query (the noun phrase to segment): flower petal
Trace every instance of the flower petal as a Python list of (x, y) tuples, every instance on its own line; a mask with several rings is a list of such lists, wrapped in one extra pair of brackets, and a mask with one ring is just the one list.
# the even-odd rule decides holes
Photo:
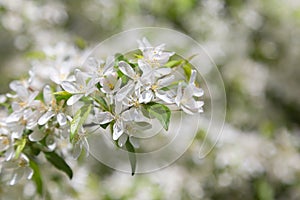
[(158, 86), (161, 87), (165, 87), (169, 85), (174, 81), (175, 77), (174, 75), (169, 75), (171, 76), (167, 76), (158, 80), (157, 83)]
[(42, 116), (38, 121), (38, 124), (41, 125), (43, 125), (47, 123), (55, 114), (53, 111), (48, 111), (43, 115)]
[(71, 106), (81, 99), (84, 95), (82, 94), (76, 94), (74, 95), (68, 99), (67, 104), (69, 106)]
[(134, 86), (133, 81), (130, 81), (118, 91), (116, 95), (116, 100), (118, 101), (122, 101), (128, 94), (129, 93), (132, 91), (133, 91), (134, 87), (132, 86)]
[(114, 119), (114, 116), (109, 112), (100, 112), (96, 114), (95, 117), (95, 123), (102, 124), (106, 124), (110, 122)]
[(12, 177), (9, 183), (9, 185), (14, 185), (23, 177), (24, 173), (24, 169), (22, 168), (17, 168), (19, 169), (15, 169)]
[(120, 71), (126, 75), (127, 76), (133, 79), (134, 79), (134, 78), (136, 74), (132, 67), (127, 63), (123, 61), (120, 61), (119, 63), (119, 67)]
[(43, 94), (44, 100), (46, 104), (46, 105), (50, 105), (52, 101), (52, 95), (51, 90), (49, 85), (46, 85), (43, 90)]
[(128, 138), (128, 135), (127, 134), (123, 134), (119, 137), (118, 141), (118, 145), (121, 147), (123, 147), (125, 144)]
[(114, 125), (113, 128), (113, 140), (117, 140), (123, 133), (124, 132), (122, 124), (117, 121)]
[(82, 151), (82, 145), (81, 141), (79, 141), (75, 143), (72, 151), (72, 155), (74, 159), (78, 159)]
[(145, 90), (147, 91), (142, 92), (142, 94), (141, 94), (139, 99), (139, 103), (148, 103), (152, 100), (153, 96), (153, 92), (149, 90)]
[(164, 76), (170, 74), (172, 71), (172, 69), (167, 67), (162, 67), (164, 68), (159, 68), (155, 70), (155, 76), (158, 77)]
[(29, 136), (29, 140), (33, 142), (39, 141), (43, 139), (45, 137), (46, 133), (37, 129), (35, 129)]
[(66, 81), (63, 81), (61, 85), (64, 90), (70, 93), (77, 93), (79, 92), (74, 83)]
[(148, 64), (141, 60), (138, 60), (138, 65), (141, 70), (142, 70), (143, 74), (144, 75), (149, 74), (152, 70), (151, 66), (148, 65)]
[(129, 139), (130, 142), (134, 148), (139, 148), (139, 144), (137, 138), (136, 138), (132, 136), (130, 136)]
[(58, 113), (57, 118), (57, 120), (60, 126), (63, 126), (67, 124), (67, 120), (65, 114), (63, 113)]

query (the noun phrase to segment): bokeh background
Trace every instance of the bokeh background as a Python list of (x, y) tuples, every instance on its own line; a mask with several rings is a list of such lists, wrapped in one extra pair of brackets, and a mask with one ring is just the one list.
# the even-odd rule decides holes
[[(169, 167), (153, 173), (133, 176), (115, 171), (103, 165), (91, 157), (80, 159), (78, 163), (70, 158), (69, 162), (76, 172), (72, 181), (45, 163), (42, 173), (48, 193), (43, 197), (35, 196), (35, 185), (30, 180), (11, 187), (0, 184), (0, 199), (83, 199), (88, 200), (139, 199), (143, 200), (152, 199), (200, 199), (245, 200), (300, 199), (300, 133), (299, 129), (300, 119), (300, 0), (152, 0), (84, 0), (55, 0), (51, 1), (41, 0), (0, 0), (0, 90), (2, 94), (9, 90), (9, 82), (15, 78), (25, 77), (34, 60), (44, 56), (40, 52), (52, 46), (75, 46), (79, 52), (86, 47), (92, 47), (115, 33), (133, 28), (151, 26), (171, 28), (187, 34), (199, 42), (204, 47), (215, 62), (223, 78), (227, 96), (227, 113), (223, 134), (214, 150), (203, 160), (198, 159), (198, 149), (205, 133), (200, 130), (194, 142), (187, 152), (175, 163)], [(56, 50), (68, 51), (68, 47)]]

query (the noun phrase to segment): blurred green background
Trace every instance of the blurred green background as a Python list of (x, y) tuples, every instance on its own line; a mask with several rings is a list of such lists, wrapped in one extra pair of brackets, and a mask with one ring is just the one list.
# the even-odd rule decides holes
[[(299, 129), (300, 119), (300, 1), (296, 0), (169, 0), (162, 1), (158, 0), (88, 0), (84, 1), (76, 0), (49, 1), (43, 0), (0, 0), (0, 74), (1, 94), (8, 91), (9, 81), (24, 76), (31, 67), (31, 59), (35, 52), (42, 50), (48, 46), (63, 42), (81, 47), (86, 46), (93, 47), (99, 42), (118, 32), (133, 28), (153, 26), (171, 28), (187, 34), (202, 44), (217, 65), (223, 77), (227, 96), (227, 108), (226, 123), (223, 134), (216, 148), (203, 160), (197, 160), (197, 154), (202, 135), (201, 130), (190, 149), (172, 166), (157, 172), (133, 177), (129, 175), (114, 171), (102, 165), (91, 157), (87, 159), (82, 158), (82, 164), (77, 165), (72, 159), (75, 170), (75, 178), (69, 182), (64, 175), (57, 176), (54, 169), (44, 172), (48, 189), (53, 199), (175, 199), (232, 199), (243, 200), (300, 199), (300, 133)], [(14, 187), (0, 186), (0, 199), (38, 199), (42, 197), (34, 197), (34, 184), (29, 182)]]

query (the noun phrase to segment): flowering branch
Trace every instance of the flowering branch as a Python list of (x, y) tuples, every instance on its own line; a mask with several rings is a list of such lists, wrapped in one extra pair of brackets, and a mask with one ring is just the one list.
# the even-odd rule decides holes
[[(168, 131), (172, 109), (181, 110), (187, 114), (191, 114), (203, 112), (203, 101), (199, 100), (203, 94), (203, 90), (199, 88), (196, 79), (196, 73), (187, 60), (182, 59), (173, 52), (164, 51), (164, 44), (153, 48), (145, 38), (139, 42), (139, 53), (135, 54), (135, 58), (130, 60), (125, 55), (119, 55), (108, 57), (105, 62), (91, 56), (84, 66), (80, 67), (74, 62), (76, 53), (67, 56), (55, 55), (53, 59), (41, 61), (37, 64), (46, 66), (49, 74), (45, 76), (35, 66), (30, 72), (30, 79), (22, 81), (13, 81), (10, 85), (12, 92), (1, 96), (0, 141), (0, 162), (2, 166), (2, 172), (8, 171), (8, 183), (14, 186), (23, 176), (29, 179), (34, 175), (39, 174), (37, 156), (42, 153), (49, 162), (72, 178), (72, 170), (63, 158), (71, 150), (74, 158), (78, 158), (84, 145), (89, 153), (87, 137), (90, 133), (87, 128), (93, 126), (104, 129), (110, 127), (112, 139), (119, 148), (126, 148), (129, 153), (129, 158), (132, 168), (132, 174), (134, 174), (136, 165), (135, 150), (138, 146), (138, 139), (134, 136), (137, 131), (151, 128), (150, 119), (156, 118), (164, 129)], [(71, 149), (63, 149), (59, 142), (68, 140), (72, 145)]]

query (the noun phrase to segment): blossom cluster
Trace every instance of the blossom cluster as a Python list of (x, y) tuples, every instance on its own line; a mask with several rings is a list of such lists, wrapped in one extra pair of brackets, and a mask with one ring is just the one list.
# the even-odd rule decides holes
[[(36, 171), (39, 163), (38, 156), (42, 153), (47, 160), (57, 168), (63, 171), (71, 178), (73, 172), (63, 158), (67, 152), (59, 144), (60, 139), (70, 141), (73, 157), (78, 158), (83, 148), (88, 152), (88, 142), (87, 138), (90, 133), (88, 127), (94, 127), (104, 129), (110, 127), (112, 139), (119, 148), (124, 148), (133, 154), (138, 146), (138, 139), (134, 133), (151, 128), (151, 119), (157, 119), (164, 129), (168, 130), (171, 115), (171, 111), (182, 111), (188, 114), (193, 114), (203, 112), (203, 91), (199, 86), (197, 79), (197, 72), (192, 67), (188, 60), (183, 59), (175, 54), (164, 50), (164, 44), (154, 47), (144, 38), (139, 42), (139, 49), (133, 55), (120, 55), (110, 56), (104, 61), (94, 57), (89, 57), (83, 65), (79, 65), (78, 53), (75, 49), (69, 48), (62, 44), (53, 49), (45, 49), (44, 54), (50, 58), (34, 62), (28, 79), (12, 81), (10, 85), (11, 92), (1, 96), (0, 101), (1, 105), (0, 126), (0, 160), (1, 166), (0, 171), (12, 186), (24, 177), (30, 179)], [(135, 163), (131, 159), (133, 174), (135, 169)]]

